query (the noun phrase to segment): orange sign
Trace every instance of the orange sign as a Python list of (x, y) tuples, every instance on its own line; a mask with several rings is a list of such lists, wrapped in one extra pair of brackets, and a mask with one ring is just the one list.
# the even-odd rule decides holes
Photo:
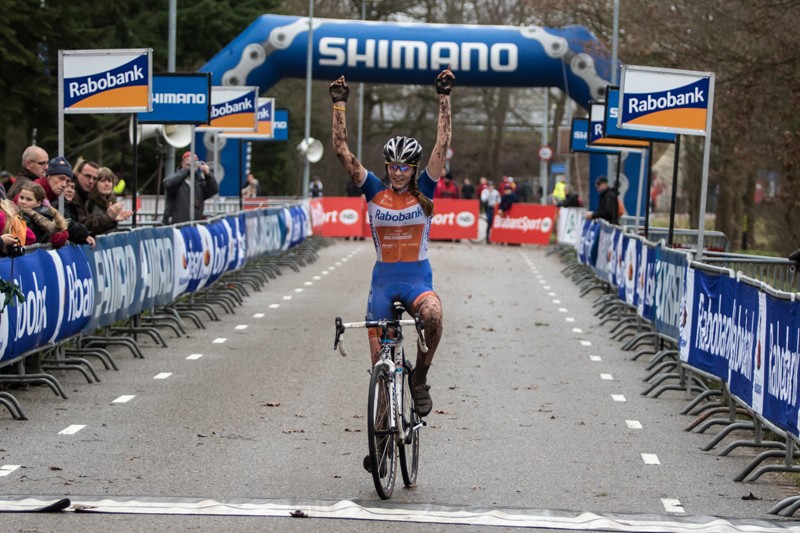
[(490, 234), (490, 241), (498, 243), (541, 244), (549, 244), (551, 235), (554, 228), (557, 209), (554, 205), (524, 204), (518, 203), (513, 205), (504, 216), (495, 215)]

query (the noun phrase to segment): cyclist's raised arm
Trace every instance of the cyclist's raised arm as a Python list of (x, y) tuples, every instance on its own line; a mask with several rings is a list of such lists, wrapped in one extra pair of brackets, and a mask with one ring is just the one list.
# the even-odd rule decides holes
[(446, 154), (450, 144), (451, 136), (451, 118), (450, 93), (455, 84), (455, 76), (448, 67), (437, 76), (435, 83), (436, 90), (439, 100), (439, 107), (436, 144), (431, 154), (427, 167), (428, 173), (433, 180), (438, 180), (444, 167), (446, 159)]
[(333, 102), (333, 111), (332, 142), (335, 154), (348, 174), (357, 186), (361, 186), (366, 178), (367, 171), (353, 153), (350, 151), (347, 140), (346, 117), (346, 105), (349, 94), (349, 88), (346, 83), (343, 75), (330, 85), (329, 92)]

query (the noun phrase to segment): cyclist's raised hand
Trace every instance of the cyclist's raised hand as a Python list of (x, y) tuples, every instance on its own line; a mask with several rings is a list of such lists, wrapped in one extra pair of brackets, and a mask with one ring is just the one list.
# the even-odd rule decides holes
[(437, 94), (450, 95), (452, 89), (455, 85), (455, 77), (451, 70), (449, 65), (448, 67), (440, 73), (437, 77), (435, 81), (435, 85)]
[(347, 102), (349, 95), (349, 88), (346, 83), (344, 76), (342, 76), (332, 83), (329, 88), (329, 92), (331, 96), (332, 100), (334, 104), (338, 102)]

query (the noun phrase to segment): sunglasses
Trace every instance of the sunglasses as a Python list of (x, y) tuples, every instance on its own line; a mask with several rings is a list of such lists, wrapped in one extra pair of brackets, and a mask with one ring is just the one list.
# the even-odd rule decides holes
[(386, 163), (390, 171), (398, 171), (405, 172), (416, 166), (417, 165), (411, 164)]

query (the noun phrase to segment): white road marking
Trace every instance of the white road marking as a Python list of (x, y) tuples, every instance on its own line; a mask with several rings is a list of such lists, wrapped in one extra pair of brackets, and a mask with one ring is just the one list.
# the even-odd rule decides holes
[(572, 328), (572, 332), (578, 334), (582, 333), (583, 332), (581, 328)]
[(113, 400), (112, 403), (126, 403), (135, 398), (135, 395), (123, 395)]
[(253, 318), (262, 318), (266, 315), (263, 313), (255, 313), (253, 316)]
[(602, 380), (613, 380), (613, 376), (611, 374), (605, 373), (601, 373), (600, 376)]
[(626, 399), (624, 395), (618, 394), (612, 394), (612, 399), (617, 402), (626, 402)]
[(602, 361), (601, 357), (596, 355), (590, 355), (589, 357), (591, 361), (595, 362), (599, 362)]
[(546, 280), (542, 279), (539, 279), (539, 281), (541, 284), (545, 284), (547, 283)]
[(297, 293), (301, 293), (305, 290), (302, 288), (297, 288), (293, 290)]
[(287, 296), (283, 296), (282, 299), (287, 301), (292, 299), (292, 295), (285, 295)]
[(552, 303), (556, 304), (560, 304), (561, 302), (562, 301), (558, 299), (554, 299), (553, 298)]
[(649, 465), (659, 465), (661, 464), (656, 454), (646, 453), (642, 453), (641, 456), (644, 463), (644, 464)]
[(585, 340), (581, 340), (580, 342), (582, 346), (583, 346), (587, 347), (592, 345), (591, 341)]
[(668, 498), (661, 498), (662, 505), (663, 505), (666, 512), (671, 513), (686, 513), (682, 505), (678, 499)]
[(308, 286), (312, 286), (313, 284), (313, 283), (308, 281), (303, 283), (305, 284), (303, 285)]
[(202, 355), (204, 354), (196, 353), (195, 354), (191, 354), (185, 358), (188, 360), (197, 360), (204, 356)]
[(559, 308), (558, 311), (562, 313), (564, 313), (568, 312), (568, 309), (566, 308)]
[(642, 429), (642, 425), (639, 421), (635, 420), (625, 420), (626, 424), (629, 429)]
[(556, 295), (556, 293), (554, 292), (550, 292), (549, 291), (548, 296), (555, 297)]
[(328, 266), (328, 271), (332, 271), (336, 269), (336, 267), (334, 266), (330, 266), (329, 268)]
[(171, 376), (174, 375), (170, 372), (163, 372), (158, 374), (152, 379), (166, 379)]
[(549, 286), (544, 286), (543, 289), (545, 290), (549, 290), (552, 288)]
[(10, 474), (21, 467), (21, 465), (4, 465), (0, 466), (0, 477), (2, 477), (6, 476)]
[(311, 279), (316, 280), (320, 280), (322, 279), (321, 276), (313, 276), (313, 278)]
[(329, 273), (329, 271), (325, 270), (326, 271), (322, 271), (321, 274), (324, 275), (328, 275)]
[(86, 425), (71, 425), (66, 428), (58, 433), (58, 434), (65, 435), (71, 435), (76, 433), (80, 431), (86, 427)]
[(575, 318), (571, 317), (566, 317), (565, 320), (566, 322), (570, 322), (571, 323), (575, 322)]
[(239, 325), (235, 326), (235, 330), (244, 330), (248, 328), (248, 325), (244, 324)]
[(212, 342), (216, 344), (221, 344), (226, 342), (227, 340), (227, 338), (217, 338), (212, 341)]
[(271, 304), (269, 307), (272, 309), (276, 309), (280, 307), (280, 304)]

